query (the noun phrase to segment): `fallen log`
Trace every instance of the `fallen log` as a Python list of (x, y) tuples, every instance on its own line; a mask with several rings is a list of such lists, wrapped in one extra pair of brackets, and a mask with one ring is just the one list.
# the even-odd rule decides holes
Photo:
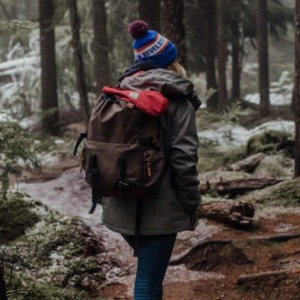
[(300, 273), (300, 269), (295, 269), (291, 270), (287, 270), (275, 271), (271, 271), (259, 273), (257, 273), (249, 275), (243, 275), (239, 276), (237, 280), (237, 284), (240, 285), (250, 281), (260, 280), (266, 278), (268, 278), (272, 276), (276, 276), (287, 275), (291, 274)]
[(250, 178), (236, 179), (225, 181), (221, 177), (219, 181), (208, 181), (204, 183), (200, 183), (200, 190), (202, 194), (206, 194), (210, 191), (216, 191), (220, 196), (229, 195), (232, 197), (243, 194), (249, 191), (260, 189), (276, 184), (285, 180), (281, 178), (275, 178), (271, 177), (269, 178)]
[(251, 173), (257, 166), (264, 157), (265, 155), (262, 153), (257, 153), (235, 163), (228, 166), (224, 168), (224, 170), (229, 171), (241, 171)]
[(237, 227), (243, 227), (251, 225), (253, 222), (253, 217), (255, 213), (255, 209), (252, 203), (244, 203), (239, 201), (229, 200), (225, 201), (215, 201), (207, 203), (201, 205), (198, 210), (198, 214), (199, 218), (205, 218), (213, 220)]

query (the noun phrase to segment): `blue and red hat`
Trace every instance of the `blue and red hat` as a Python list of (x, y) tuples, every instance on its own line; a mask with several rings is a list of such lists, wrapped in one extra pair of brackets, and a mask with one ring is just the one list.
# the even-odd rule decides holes
[(163, 68), (167, 66), (173, 62), (177, 57), (178, 53), (175, 45), (168, 39), (157, 32), (153, 30), (149, 30), (148, 24), (141, 20), (137, 20), (129, 24), (128, 31), (132, 36), (134, 38), (133, 45), (135, 60), (135, 62), (141, 61), (145, 61), (149, 60), (159, 66)]

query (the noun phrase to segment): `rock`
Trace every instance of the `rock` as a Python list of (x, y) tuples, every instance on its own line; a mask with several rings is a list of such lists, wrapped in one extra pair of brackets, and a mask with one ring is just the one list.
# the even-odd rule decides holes
[(294, 173), (294, 160), (290, 158), (283, 155), (278, 154), (280, 155), (273, 154), (275, 155), (265, 155), (259, 163), (252, 174), (255, 175), (266, 177), (277, 177), (292, 178)]
[(266, 131), (256, 135), (254, 135), (249, 139), (247, 143), (246, 150), (248, 155), (261, 152), (266, 153), (270, 153), (280, 151), (284, 151), (288, 156), (293, 157), (294, 149), (294, 140), (290, 132), (270, 130), (271, 131)]
[(243, 201), (255, 201), (255, 203), (260, 204), (264, 206), (273, 206), (294, 207), (298, 207), (300, 204), (300, 177), (293, 179), (284, 181), (273, 186), (265, 188), (266, 189), (250, 192), (246, 195), (238, 198), (238, 200)]

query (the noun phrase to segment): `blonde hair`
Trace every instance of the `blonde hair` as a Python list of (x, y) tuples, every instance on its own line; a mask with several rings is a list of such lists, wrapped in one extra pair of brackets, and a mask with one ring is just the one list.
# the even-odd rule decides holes
[(175, 60), (175, 61), (171, 63), (171, 64), (167, 66), (167, 69), (172, 71), (178, 74), (183, 77), (187, 78), (187, 73), (183, 66), (177, 61), (179, 60)]

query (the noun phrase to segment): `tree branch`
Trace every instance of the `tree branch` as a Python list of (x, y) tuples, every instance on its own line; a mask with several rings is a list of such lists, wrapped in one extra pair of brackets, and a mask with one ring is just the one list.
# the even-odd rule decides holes
[(2, 0), (0, 0), (0, 5), (2, 10), (4, 14), (8, 21), (9, 20), (10, 22), (11, 18), (11, 17), (7, 10), (5, 5)]

